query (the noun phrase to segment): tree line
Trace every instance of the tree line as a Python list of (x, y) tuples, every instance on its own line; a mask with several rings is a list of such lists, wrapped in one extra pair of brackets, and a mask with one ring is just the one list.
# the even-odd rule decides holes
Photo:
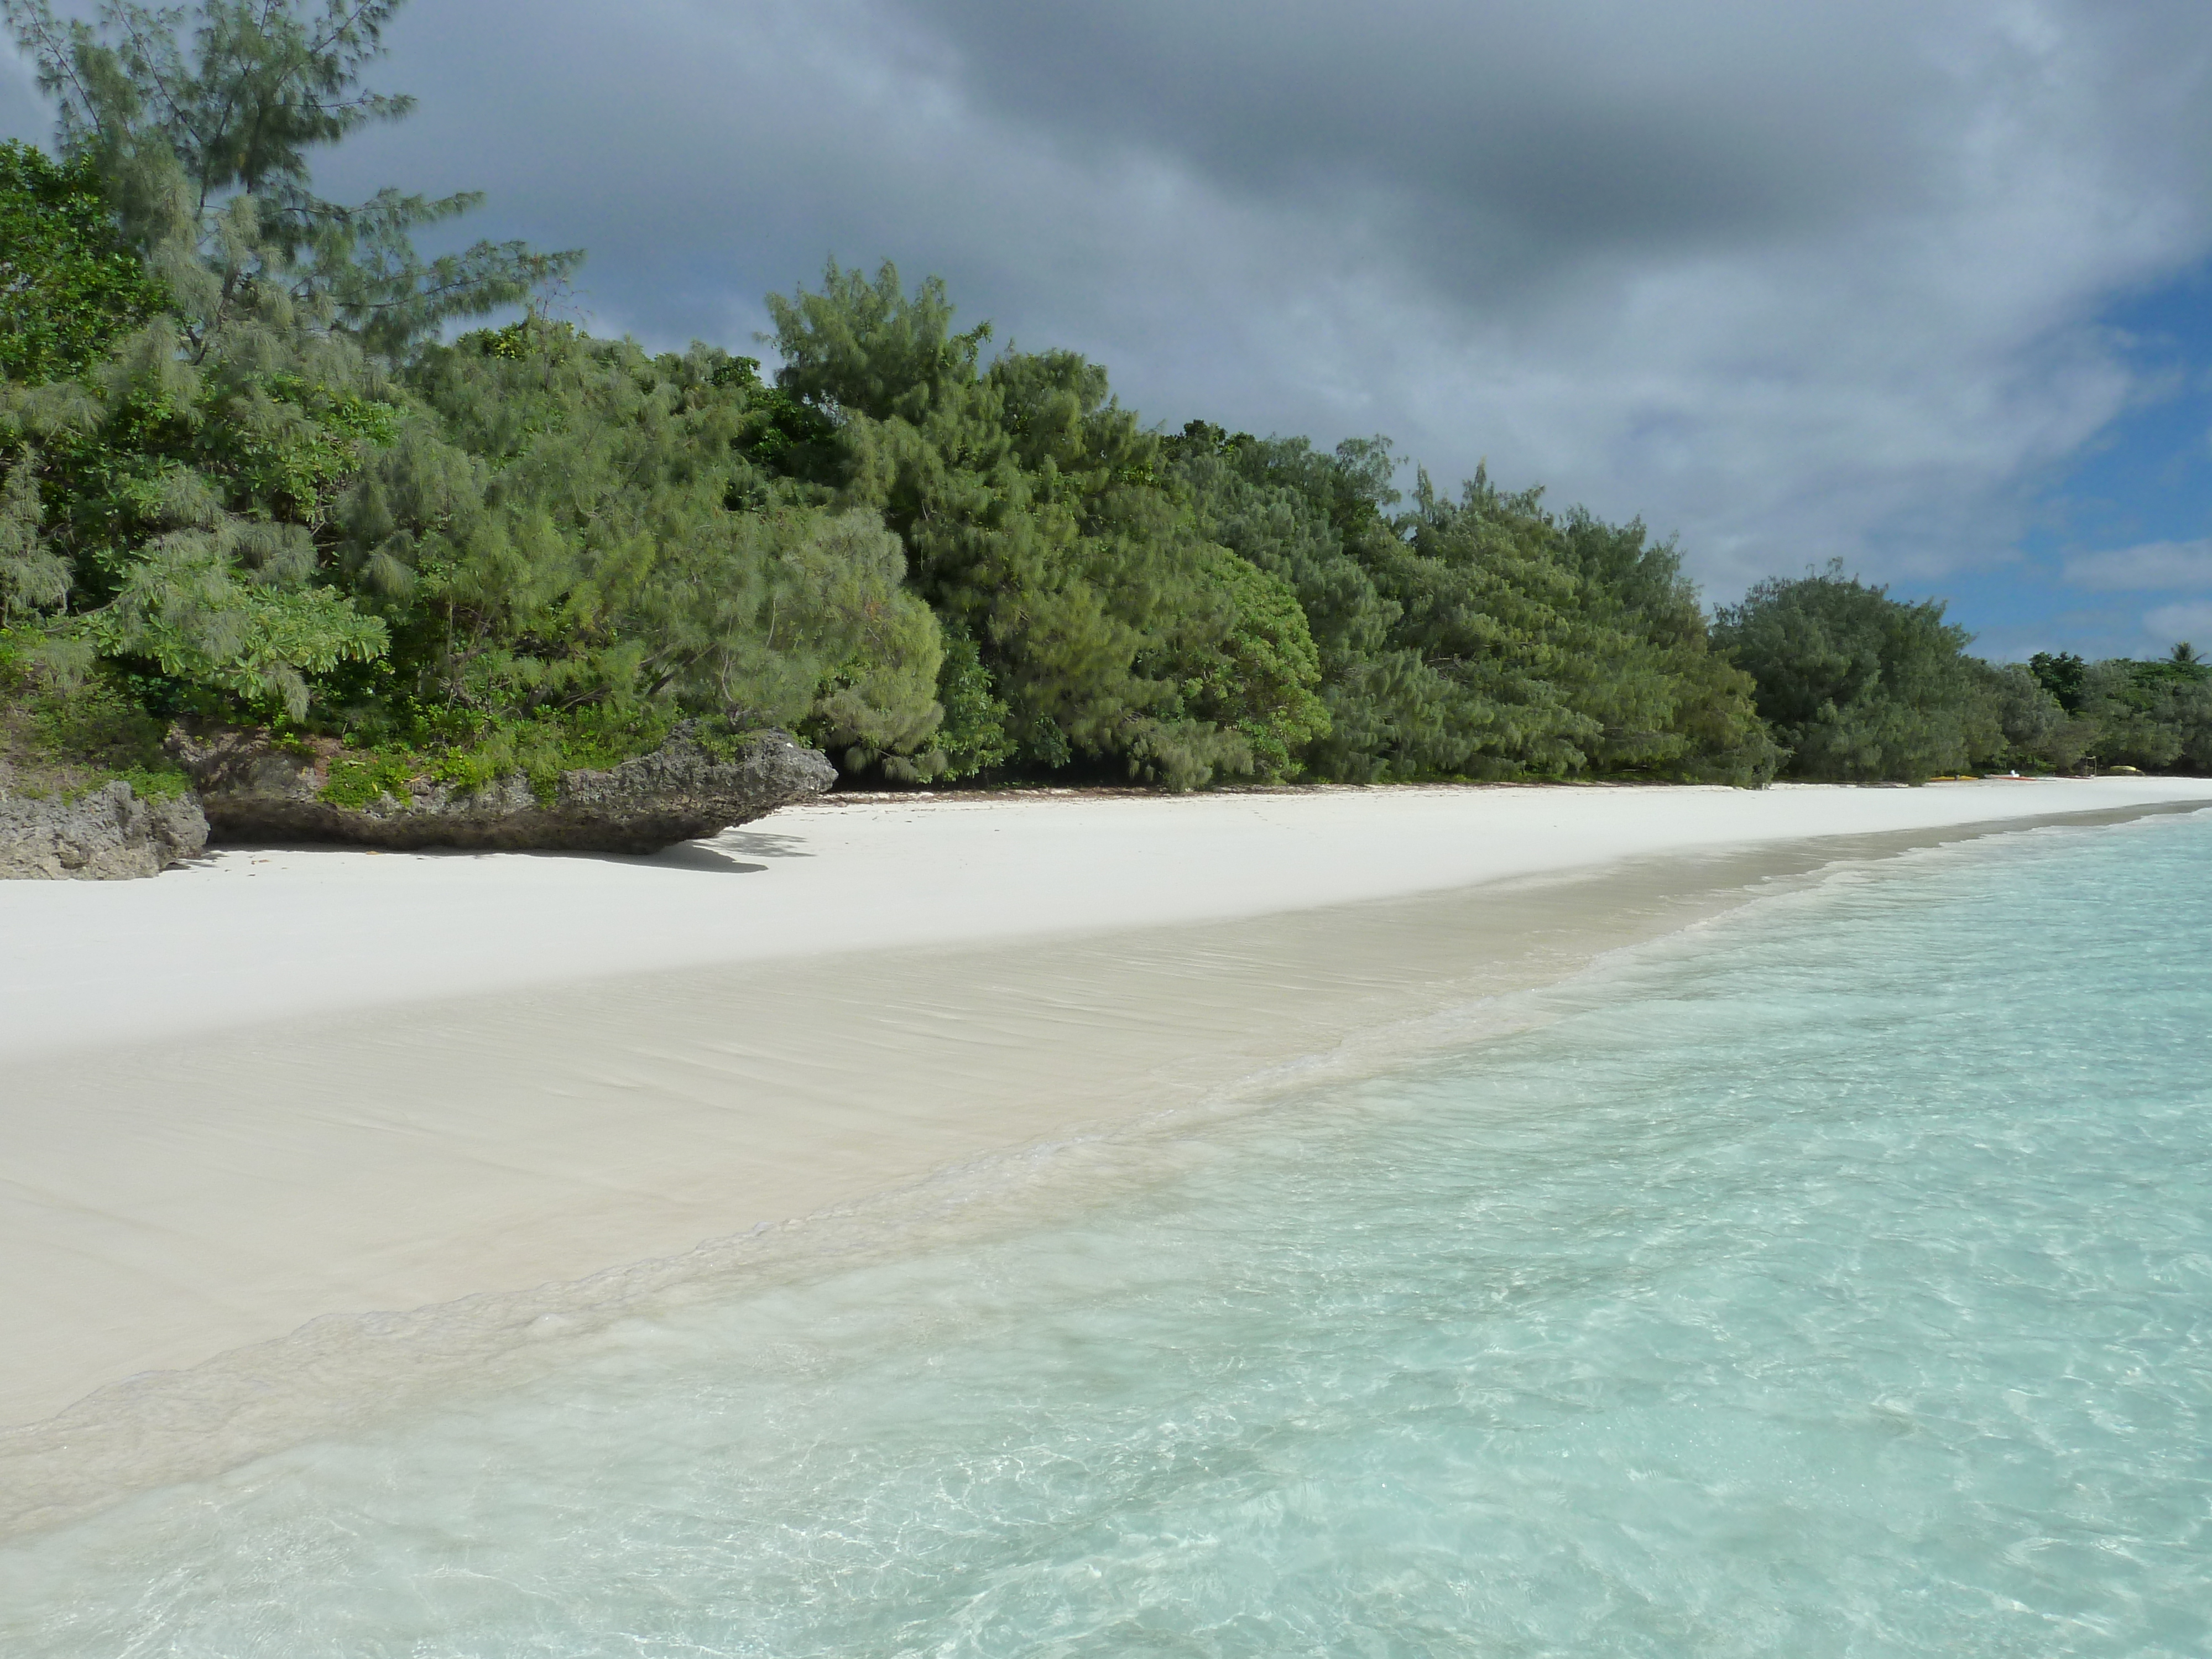
[[(187, 716), (343, 742), (351, 789), (607, 763), (655, 746), (679, 720), (709, 739), (772, 724), (819, 744), (854, 780), (1133, 779), (1183, 789), (1224, 781), (1916, 779), (1974, 769), (2212, 768), (2212, 678), (2185, 647), (2166, 662), (1984, 664), (1936, 603), (1905, 603), (1835, 568), (1768, 582), (1709, 615), (1671, 542), (1476, 477), (1449, 492), (1419, 471), (1409, 496), (1389, 441), (1259, 438), (1198, 421), (1164, 433), (1118, 403), (1103, 368), (1071, 351), (992, 350), (988, 326), (959, 329), (942, 284), (829, 266), (817, 287), (769, 300), (778, 369), (708, 344), (660, 355), (556, 320), (542, 302), (581, 256), (493, 243), (425, 260), (413, 234), (475, 204), (387, 191), (352, 205), (314, 195), (310, 153), (410, 106), (361, 86), (397, 1), (204, 0), (190, 13), (111, 3), (97, 24), (59, 21), (42, 0), (0, 0), (61, 112), (55, 151), (0, 145), (0, 667), (15, 740), (153, 769), (166, 725)], [(455, 328), (520, 306), (505, 327)]]

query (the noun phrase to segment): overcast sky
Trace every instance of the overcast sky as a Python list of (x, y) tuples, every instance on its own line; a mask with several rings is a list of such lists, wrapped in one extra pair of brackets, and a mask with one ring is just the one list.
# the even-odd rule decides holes
[[(418, 113), (332, 154), (319, 180), (331, 194), (480, 186), (491, 198), (471, 229), (591, 251), (575, 298), (593, 327), (675, 347), (696, 336), (749, 350), (765, 292), (812, 280), (826, 258), (945, 276), (963, 315), (1024, 346), (1072, 345), (1108, 363), (1124, 401), (1170, 427), (1194, 416), (1323, 441), (1381, 431), (1445, 482), (1487, 460), (1493, 477), (1676, 534), (1711, 598), (1832, 556), (1909, 593), (1942, 593), (1994, 656), (2045, 647), (2141, 654), (2212, 630), (2212, 8), (2197, 0), (415, 0), (393, 28), (379, 84), (419, 96)], [(45, 139), (50, 118), (21, 63), (0, 65), (0, 131)]]

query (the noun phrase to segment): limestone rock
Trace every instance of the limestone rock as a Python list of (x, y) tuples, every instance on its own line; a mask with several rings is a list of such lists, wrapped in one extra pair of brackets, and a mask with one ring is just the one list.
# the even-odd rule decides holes
[(40, 796), (0, 792), (0, 878), (99, 879), (146, 878), (204, 850), (210, 823), (189, 795), (162, 802), (140, 799), (129, 784), (118, 780), (67, 799), (59, 793)]
[(580, 850), (644, 853), (720, 831), (821, 793), (836, 780), (829, 760), (778, 731), (744, 738), (726, 761), (700, 746), (688, 725), (678, 727), (659, 750), (603, 770), (579, 769), (562, 774), (550, 801), (542, 799), (519, 773), (474, 789), (459, 789), (424, 778), (410, 781), (404, 799), (388, 793), (361, 806), (339, 805), (323, 797), (337, 744), (278, 746), (258, 731), (177, 729), (170, 736), (168, 750), (193, 780), (216, 841), (330, 841), (381, 847)]

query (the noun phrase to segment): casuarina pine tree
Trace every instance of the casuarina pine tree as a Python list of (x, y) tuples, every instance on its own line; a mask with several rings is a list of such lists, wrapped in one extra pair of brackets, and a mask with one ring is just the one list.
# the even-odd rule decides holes
[[(64, 672), (101, 657), (258, 708), (302, 715), (312, 677), (383, 653), (388, 631), (334, 579), (332, 503), (369, 448), (387, 440), (400, 416), (388, 371), (393, 356), (450, 318), (488, 312), (565, 274), (579, 257), (485, 245), (428, 262), (415, 254), (410, 232), (473, 205), (471, 196), (433, 200), (386, 190), (363, 204), (336, 205), (313, 193), (311, 155), (369, 122), (399, 118), (410, 102), (362, 87), (393, 3), (308, 6), (297, 0), (207, 0), (193, 12), (111, 3), (93, 22), (58, 20), (45, 0), (0, 0), (0, 9), (59, 108), (58, 139), (66, 168), (105, 201), (119, 249), (137, 255), (163, 306), (78, 380), (33, 386), (11, 375), (0, 418), (12, 540), (34, 545), (28, 560), (67, 567), (67, 584), (15, 585), (10, 621), (39, 600), (46, 660)], [(49, 228), (82, 210), (64, 202), (41, 216)], [(70, 337), (84, 333), (82, 313), (62, 325)]]

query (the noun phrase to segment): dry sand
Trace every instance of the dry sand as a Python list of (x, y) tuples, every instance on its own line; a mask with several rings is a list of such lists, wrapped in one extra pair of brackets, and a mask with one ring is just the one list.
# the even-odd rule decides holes
[(2148, 779), (1950, 784), (1919, 788), (1437, 788), (1137, 798), (1067, 795), (827, 802), (650, 859), (231, 850), (150, 883), (0, 885), (0, 1425), (46, 1419), (106, 1385), (278, 1338), (319, 1317), (404, 1310), (580, 1278), (859, 1200), (941, 1169), (1151, 1114), (1206, 1107), (1316, 1064), (1371, 1065), (1375, 1050), (1474, 1031), (1483, 999), (1564, 977), (1608, 949), (1673, 929), (1827, 862), (2018, 823), (2212, 805), (2212, 781)]

